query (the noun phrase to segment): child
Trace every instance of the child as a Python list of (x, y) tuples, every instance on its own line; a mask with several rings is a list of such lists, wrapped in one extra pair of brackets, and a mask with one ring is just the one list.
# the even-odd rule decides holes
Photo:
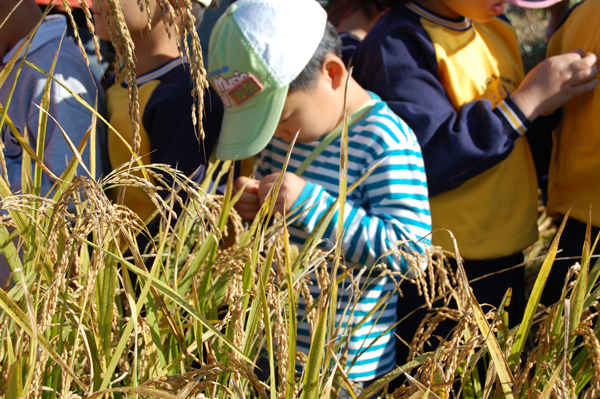
[[(83, 98), (89, 104), (94, 106), (97, 94), (101, 105), (103, 102), (102, 93), (98, 92), (98, 82), (93, 79), (81, 53), (76, 45), (68, 39), (63, 40), (63, 34), (67, 26), (65, 16), (47, 16), (37, 30), (26, 58), (26, 60), (46, 71), (50, 71), (56, 52), (60, 49), (53, 76)], [(29, 134), (29, 143), (34, 149), (37, 138), (39, 119), (39, 109), (35, 104), (40, 105), (47, 77), (25, 64), (18, 77), (11, 102), (7, 104), (8, 97), (17, 74), (18, 67), (26, 53), (22, 51), (6, 82), (0, 89), (0, 103), (8, 109), (8, 115), (21, 135)], [(12, 9), (20, 3), (16, 0), (7, 0), (0, 3), (0, 20), (6, 21), (0, 29), (0, 53), (3, 65), (7, 64), (24, 39), (35, 27), (43, 14), (34, 0), (24, 0), (10, 16)], [(53, 80), (50, 92), (50, 103), (49, 114), (55, 118), (74, 144), (78, 145), (90, 127), (93, 114), (77, 101), (70, 93)], [(45, 143), (44, 163), (57, 177), (63, 172), (73, 155), (58, 126), (52, 119), (48, 118)], [(2, 138), (11, 188), (16, 192), (21, 190), (21, 175), (22, 149), (5, 124), (2, 128)], [(55, 181), (45, 174), (42, 181), (41, 194), (46, 196)], [(90, 157), (88, 145), (82, 156), (88, 167)], [(85, 174), (84, 168), (79, 167), (77, 173)], [(97, 171), (102, 172), (102, 165), (97, 163)], [(101, 157), (96, 155), (96, 161), (101, 163)], [(99, 136), (103, 135), (103, 130), (99, 130)]]
[[(192, 95), (192, 82), (188, 60), (180, 57), (177, 42), (180, 38), (175, 33), (174, 26), (165, 26), (160, 7), (152, 0), (141, 14), (137, 0), (121, 0), (120, 5), (135, 48), (134, 53), (139, 99), (141, 144), (139, 153), (144, 164), (159, 163), (170, 165), (199, 183), (204, 177), (204, 170), (217, 139), (222, 117), (222, 106), (216, 94), (207, 90), (204, 95), (206, 115), (204, 119), (205, 139), (199, 143), (191, 113), (195, 99)], [(129, 113), (127, 83), (124, 70), (118, 84), (113, 78), (106, 92), (108, 121), (126, 140), (131, 141), (131, 127)], [(145, 221), (154, 211), (155, 207), (150, 198), (143, 190), (129, 187), (126, 192), (124, 204), (137, 213)], [(116, 135), (110, 133), (108, 140), (110, 165), (113, 169), (131, 160), (131, 154)], [(94, 2), (94, 19), (96, 30), (100, 38), (109, 41), (108, 27), (104, 20), (96, 2)], [(211, 0), (193, 1), (196, 22), (200, 24), (205, 8), (211, 4)], [(153, 28), (148, 32), (148, 15)], [(108, 11), (108, 5), (104, 4), (104, 9)], [(171, 31), (170, 37), (165, 28)], [(200, 168), (199, 172), (192, 176)]]
[[(55, 15), (46, 17), (37, 30), (27, 53), (26, 60), (46, 71), (50, 71), (56, 54), (60, 50), (54, 70), (54, 77), (92, 106), (97, 102), (102, 106), (104, 96), (98, 91), (99, 82), (94, 80), (76, 44), (63, 36), (68, 24), (64, 16)], [(44, 155), (43, 162), (56, 176), (60, 176), (74, 155), (63, 136), (61, 126), (75, 146), (79, 145), (92, 123), (92, 113), (82, 105), (64, 88), (55, 81), (51, 81), (49, 114), (58, 121), (58, 124), (49, 116), (45, 132)], [(39, 116), (40, 112), (37, 106), (41, 104), (47, 77), (25, 64), (17, 77), (19, 66), (25, 55), (25, 49), (19, 56), (8, 77), (0, 89), (0, 102), (20, 134), (28, 137), (29, 144), (35, 149), (38, 136)], [(0, 28), (0, 56), (3, 68), (12, 58), (19, 46), (42, 18), (42, 12), (34, 0), (1, 0), (0, 5), (0, 20), (3, 24)], [(16, 193), (26, 189), (21, 186), (22, 176), (23, 148), (12, 134), (5, 122), (2, 126), (2, 140), (8, 178), (12, 191)], [(41, 195), (46, 196), (56, 181), (44, 172), (41, 184)], [(90, 142), (81, 156), (87, 167), (90, 168)], [(97, 175), (102, 172), (102, 159), (99, 152), (95, 155)], [(104, 128), (97, 124), (98, 150), (104, 134)], [(1, 270), (8, 270), (0, 265), (0, 286), (6, 279)], [(86, 175), (85, 171), (80, 165), (77, 170), (77, 174)], [(9, 105), (8, 100), (14, 82), (16, 85)]]
[[(340, 58), (341, 44), (334, 27), (327, 22), (324, 10), (313, 0), (240, 0), (231, 6), (214, 28), (209, 46), (209, 76), (225, 105), (223, 125), (217, 148), (217, 158), (241, 159), (258, 153), (258, 179), (238, 178), (234, 184), (239, 189), (246, 185), (236, 209), (246, 219), (253, 218), (279, 174), (290, 142), (299, 131), (275, 209), (280, 212), (296, 209), (306, 212), (290, 225), (291, 242), (302, 245), (326, 210), (339, 194), (340, 138), (328, 133), (341, 131), (345, 85), (349, 74)], [(350, 116), (349, 137), (348, 186), (379, 161), (384, 161), (348, 198), (346, 203), (347, 229), (342, 243), (347, 266), (372, 267), (387, 250), (394, 248), (402, 241), (401, 247), (410, 253), (422, 254), (429, 242), (430, 220), (426, 183), (419, 146), (410, 129), (377, 96), (362, 89), (354, 80), (350, 78), (347, 109)], [(394, 337), (390, 327), (395, 323), (396, 288), (389, 277), (370, 279), (371, 284), (360, 298), (353, 317), (342, 316), (349, 293), (342, 288), (338, 315), (349, 331), (360, 322), (382, 295), (393, 293), (388, 307), (373, 313), (350, 339), (347, 366), (356, 361), (348, 371), (348, 376), (355, 381), (369, 381), (391, 370), (394, 364)], [(386, 256), (382, 261), (393, 270), (407, 272), (409, 260), (404, 257)], [(308, 323), (304, 322), (298, 328), (298, 349), (307, 353), (310, 347)], [(323, 245), (330, 249), (335, 240), (337, 221), (335, 216), (326, 231)], [(313, 275), (311, 289), (313, 297), (320, 294)], [(298, 313), (300, 320), (307, 314), (301, 300)], [(320, 151), (315, 148), (331, 137), (336, 137)], [(300, 166), (311, 153), (316, 158), (307, 165)], [(255, 21), (270, 21), (266, 25)], [(361, 287), (368, 279), (362, 278)]]
[[(600, 161), (600, 85), (596, 89), (567, 102), (564, 106), (562, 124), (555, 132), (554, 139), (555, 144), (550, 168), (548, 212), (560, 221), (570, 209), (570, 217), (561, 236), (559, 247), (562, 251), (558, 258), (577, 257), (568, 260), (555, 261), (546, 284), (541, 301), (548, 306), (560, 300), (567, 269), (581, 258), (586, 228), (589, 220), (591, 207), (592, 245), (600, 230)], [(600, 24), (597, 19), (600, 14), (600, 0), (586, 0), (572, 9), (552, 38), (548, 47), (548, 57), (574, 50), (598, 54), (600, 50)], [(595, 254), (600, 254), (600, 245), (595, 248)]]
[(328, 18), (336, 28), (342, 42), (342, 59), (347, 66), (351, 65), (351, 60), (354, 52), (358, 44), (366, 35), (375, 23), (384, 9), (373, 0), (339, 0), (332, 5), (328, 13)]
[[(593, 80), (596, 58), (592, 55), (583, 57), (576, 53), (561, 55), (540, 64), (525, 77), (514, 31), (503, 15), (503, 2), (496, 0), (418, 0), (413, 3), (396, 6), (381, 17), (357, 49), (354, 58), (357, 81), (367, 89), (376, 92), (390, 107), (413, 128), (422, 148), (429, 187), (433, 229), (449, 229), (454, 235), (469, 279), (504, 270), (523, 262), (522, 251), (537, 240), (537, 186), (535, 170), (525, 133), (537, 117), (551, 112), (576, 95), (590, 90), (597, 84)], [(511, 325), (519, 324), (524, 307), (524, 269), (520, 267), (493, 275), (493, 283), (484, 279), (471, 285), (479, 302), (499, 306), (508, 287), (513, 289), (509, 312)], [(441, 230), (433, 235), (432, 243), (454, 253), (451, 236)], [(398, 331), (410, 339), (414, 331)]]

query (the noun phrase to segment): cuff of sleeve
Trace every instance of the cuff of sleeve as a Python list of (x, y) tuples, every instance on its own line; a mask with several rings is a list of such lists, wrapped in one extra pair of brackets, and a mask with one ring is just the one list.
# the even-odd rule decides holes
[(302, 212), (305, 209), (313, 204), (317, 196), (319, 189), (320, 191), (320, 186), (309, 181), (306, 181), (306, 185), (293, 205), (291, 209), (298, 212)]
[(503, 122), (507, 131), (516, 133), (516, 137), (522, 136), (531, 126), (531, 121), (525, 116), (517, 105), (509, 95), (503, 101), (499, 103), (495, 110), (502, 116)]

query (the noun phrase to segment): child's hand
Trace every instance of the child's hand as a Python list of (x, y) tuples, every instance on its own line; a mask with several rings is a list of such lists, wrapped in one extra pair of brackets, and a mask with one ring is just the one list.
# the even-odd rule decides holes
[(239, 215), (245, 220), (253, 220), (261, 206), (258, 195), (259, 187), (259, 180), (253, 179), (242, 176), (236, 179), (234, 183), (234, 193), (238, 193), (240, 190), (245, 189), (244, 190), (239, 199), (234, 206)]
[(596, 63), (597, 57), (591, 53), (584, 55), (581, 49), (549, 58), (539, 64), (529, 72), (516, 91), (512, 94), (512, 98), (527, 118), (532, 121), (541, 115), (551, 113), (572, 98), (595, 88), (597, 81), (596, 77), (598, 70)]
[[(290, 211), (292, 207), (300, 195), (306, 184), (305, 180), (292, 173), (285, 173), (276, 201), (274, 209), (274, 212), (284, 213), (284, 204), (286, 212)], [(272, 186), (275, 185), (279, 176), (279, 173), (274, 173), (263, 178), (260, 182), (258, 193), (259, 200), (261, 204), (265, 202), (267, 196)]]

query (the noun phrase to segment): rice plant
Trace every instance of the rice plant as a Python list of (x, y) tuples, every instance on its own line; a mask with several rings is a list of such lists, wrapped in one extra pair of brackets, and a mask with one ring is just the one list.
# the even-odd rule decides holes
[[(563, 293), (563, 300), (548, 309), (540, 309), (539, 301), (545, 280), (556, 255), (560, 229), (545, 258), (521, 324), (509, 330), (503, 305), (485, 314), (470, 289), (457, 248), (458, 269), (447, 268), (443, 251), (433, 248), (424, 259), (414, 259), (414, 266), (427, 261), (426, 272), (415, 266), (408, 277), (386, 270), (401, 292), (405, 284), (417, 284), (429, 312), (411, 344), (412, 359), (362, 391), (346, 377), (347, 356), (341, 336), (349, 334), (334, 318), (339, 283), (353, 272), (343, 262), (340, 234), (331, 251), (318, 244), (334, 212), (344, 212), (344, 197), (355, 188), (341, 181), (341, 196), (302, 247), (291, 245), (286, 228), (295, 215), (272, 214), (278, 184), (253, 222), (245, 224), (233, 209), (237, 196), (232, 192), (232, 164), (213, 162), (202, 185), (166, 165), (140, 165), (134, 144), (131, 148), (132, 160), (97, 182), (93, 177), (74, 176), (83, 148), (93, 142), (94, 125), (81, 143), (71, 143), (74, 155), (49, 198), (39, 196), (39, 175), (46, 170), (38, 146), (21, 137), (2, 108), (2, 120), (20, 140), (34, 176), (24, 176), (33, 183), (22, 193), (12, 193), (5, 176), (0, 176), (2, 222), (0, 226), (0, 251), (11, 267), (14, 283), (0, 289), (0, 395), (7, 398), (93, 398), (108, 397), (201, 398), (327, 398), (343, 394), (362, 399), (380, 395), (397, 398), (551, 398), (597, 398), (600, 394), (600, 346), (597, 327), (600, 263), (591, 261), (592, 236), (586, 239), (583, 261), (572, 268)], [(152, 237), (145, 222), (129, 209), (107, 199), (106, 190), (141, 187), (154, 201), (160, 232)], [(301, 297), (307, 305), (312, 345), (309, 354), (297, 352), (297, 308)], [(443, 319), (455, 320), (456, 326), (435, 351), (423, 353), (423, 346)], [(113, 35), (124, 68), (133, 62), (126, 29)], [(309, 273), (317, 273), (322, 294), (313, 298), (308, 287)], [(209, 181), (229, 177), (225, 194), (217, 195)], [(201, 59), (196, 59), (198, 95), (205, 82)], [(119, 20), (119, 2), (111, 2), (105, 17)], [(386, 388), (397, 377), (406, 382), (393, 393)], [(0, 84), (4, 84), (10, 68), (21, 67), (10, 62), (0, 74)], [(185, 12), (184, 8), (172, 8), (166, 0), (163, 6), (171, 12)], [(44, 118), (40, 119), (39, 140), (44, 140)], [(131, 92), (133, 124), (137, 101)], [(387, 297), (376, 304), (376, 310), (387, 306)], [(394, 256), (412, 257), (396, 248)], [(199, 43), (194, 42), (192, 51), (199, 57)], [(342, 176), (347, 159), (340, 159)], [(49, 71), (42, 71), (49, 79), (55, 79)], [(356, 282), (358, 295), (365, 289)]]

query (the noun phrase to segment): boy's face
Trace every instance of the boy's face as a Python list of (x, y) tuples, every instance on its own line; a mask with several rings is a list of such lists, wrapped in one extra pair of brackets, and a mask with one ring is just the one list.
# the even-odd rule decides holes
[(504, 0), (422, 0), (416, 2), (439, 13), (443, 16), (450, 18), (467, 17), (477, 22), (484, 23), (501, 14), (504, 12)]
[(340, 91), (333, 88), (324, 73), (320, 73), (316, 86), (309, 90), (301, 90), (288, 94), (279, 123), (276, 129), (274, 136), (282, 139), (287, 142), (291, 142), (299, 130), (297, 142), (306, 143), (315, 141), (331, 132), (340, 122), (343, 109), (343, 92), (340, 97)]

